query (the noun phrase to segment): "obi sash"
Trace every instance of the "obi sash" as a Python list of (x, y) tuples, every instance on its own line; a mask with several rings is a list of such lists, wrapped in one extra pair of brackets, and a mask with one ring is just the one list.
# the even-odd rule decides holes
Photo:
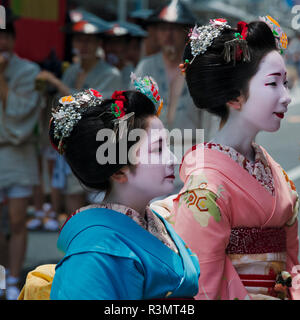
[(231, 233), (229, 243), (226, 249), (226, 254), (260, 254), (265, 253), (286, 252), (286, 233), (284, 228), (270, 228), (248, 227), (236, 227), (231, 229)]
[[(279, 228), (239, 227), (231, 228), (231, 233), (229, 243), (226, 249), (226, 254), (237, 254), (239, 255), (273, 253), (286, 252), (286, 233), (284, 228)], [(239, 274), (240, 279), (245, 287), (261, 287), (268, 288), (271, 295), (276, 296), (273, 292), (273, 288), (275, 284), (277, 275), (271, 268), (269, 274)]]

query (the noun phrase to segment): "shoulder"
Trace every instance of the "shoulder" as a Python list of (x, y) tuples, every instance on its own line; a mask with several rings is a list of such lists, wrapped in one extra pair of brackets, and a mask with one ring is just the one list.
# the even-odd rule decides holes
[(162, 63), (162, 54), (160, 53), (159, 53), (145, 57), (141, 60), (137, 66), (136, 70), (140, 70), (146, 68), (152, 69), (150, 68), (153, 66), (157, 66), (157, 64)]
[[(65, 258), (57, 264), (50, 295), (50, 299), (69, 300), (77, 299), (100, 300), (107, 300), (124, 299), (129, 298), (129, 294), (133, 295), (136, 299), (141, 298), (141, 294), (143, 285), (143, 268), (133, 260), (129, 258), (125, 258), (97, 252), (81, 252), (78, 254), (74, 254)], [(138, 288), (131, 289), (128, 293), (128, 288), (133, 286), (133, 282)]]
[(37, 74), (40, 70), (40, 67), (35, 63), (26, 59), (20, 57), (16, 55), (13, 55), (12, 62), (14, 65), (14, 67), (17, 67), (18, 71), (19, 72), (23, 74), (33, 75)]
[(74, 73), (75, 72), (77, 73), (80, 69), (80, 65), (77, 63), (72, 63), (72, 64), (68, 66), (68, 67), (63, 74), (63, 78), (64, 78)]
[(103, 60), (100, 60), (96, 66), (95, 68), (102, 72), (109, 74), (116, 77), (120, 77), (121, 75), (120, 71), (115, 67)]
[(58, 247), (68, 255), (76, 254), (82, 252), (95, 252), (122, 257), (132, 257), (134, 256), (133, 252), (136, 244), (127, 237), (125, 233), (119, 230), (115, 226), (120, 225), (129, 232), (135, 227), (135, 223), (128, 217), (122, 214), (112, 210), (101, 208), (93, 208), (84, 210), (74, 215), (65, 225), (61, 231), (58, 241)]

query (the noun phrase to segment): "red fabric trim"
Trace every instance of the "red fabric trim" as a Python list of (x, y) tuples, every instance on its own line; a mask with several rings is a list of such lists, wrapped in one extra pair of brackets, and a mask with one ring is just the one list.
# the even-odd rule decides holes
[(264, 281), (249, 281), (243, 280), (242, 282), (244, 286), (251, 287), (258, 287), (273, 288), (275, 284), (275, 281), (268, 281), (270, 282)]
[(253, 274), (239, 274), (240, 279), (245, 280), (276, 280), (276, 275), (274, 274), (265, 275)]
[(265, 275), (259, 274), (239, 274), (240, 279), (241, 279), (244, 286), (251, 287), (258, 287), (273, 288), (275, 284), (276, 280), (276, 275), (273, 269), (270, 269), (269, 274)]
[(78, 210), (77, 210), (71, 214), (66, 220), (63, 224), (59, 231), (59, 235), (61, 231), (65, 225), (72, 217), (78, 213)]

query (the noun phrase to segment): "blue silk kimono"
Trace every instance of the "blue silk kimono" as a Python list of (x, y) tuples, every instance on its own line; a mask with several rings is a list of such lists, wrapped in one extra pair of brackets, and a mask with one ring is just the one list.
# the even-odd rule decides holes
[(163, 222), (167, 231), (177, 246), (179, 254), (175, 253), (161, 241), (139, 225), (129, 217), (119, 212), (104, 208), (92, 208), (78, 213), (69, 220), (61, 231), (58, 241), (58, 249), (65, 251), (65, 256), (57, 265), (49, 299), (62, 300), (129, 300), (175, 298), (191, 298), (198, 293), (198, 279), (200, 272), (197, 256), (190, 251), (180, 237), (176, 234), (171, 225), (158, 215)]

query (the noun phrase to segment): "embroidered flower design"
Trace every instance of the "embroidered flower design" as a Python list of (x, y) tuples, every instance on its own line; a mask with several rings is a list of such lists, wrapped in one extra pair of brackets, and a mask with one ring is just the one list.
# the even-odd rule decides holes
[(216, 222), (220, 222), (221, 216), (220, 211), (216, 203), (217, 196), (213, 193), (207, 190), (196, 189), (196, 190), (187, 191), (180, 199), (180, 201), (183, 201), (191, 211), (196, 221), (203, 227), (207, 227), (210, 217), (212, 216)]

